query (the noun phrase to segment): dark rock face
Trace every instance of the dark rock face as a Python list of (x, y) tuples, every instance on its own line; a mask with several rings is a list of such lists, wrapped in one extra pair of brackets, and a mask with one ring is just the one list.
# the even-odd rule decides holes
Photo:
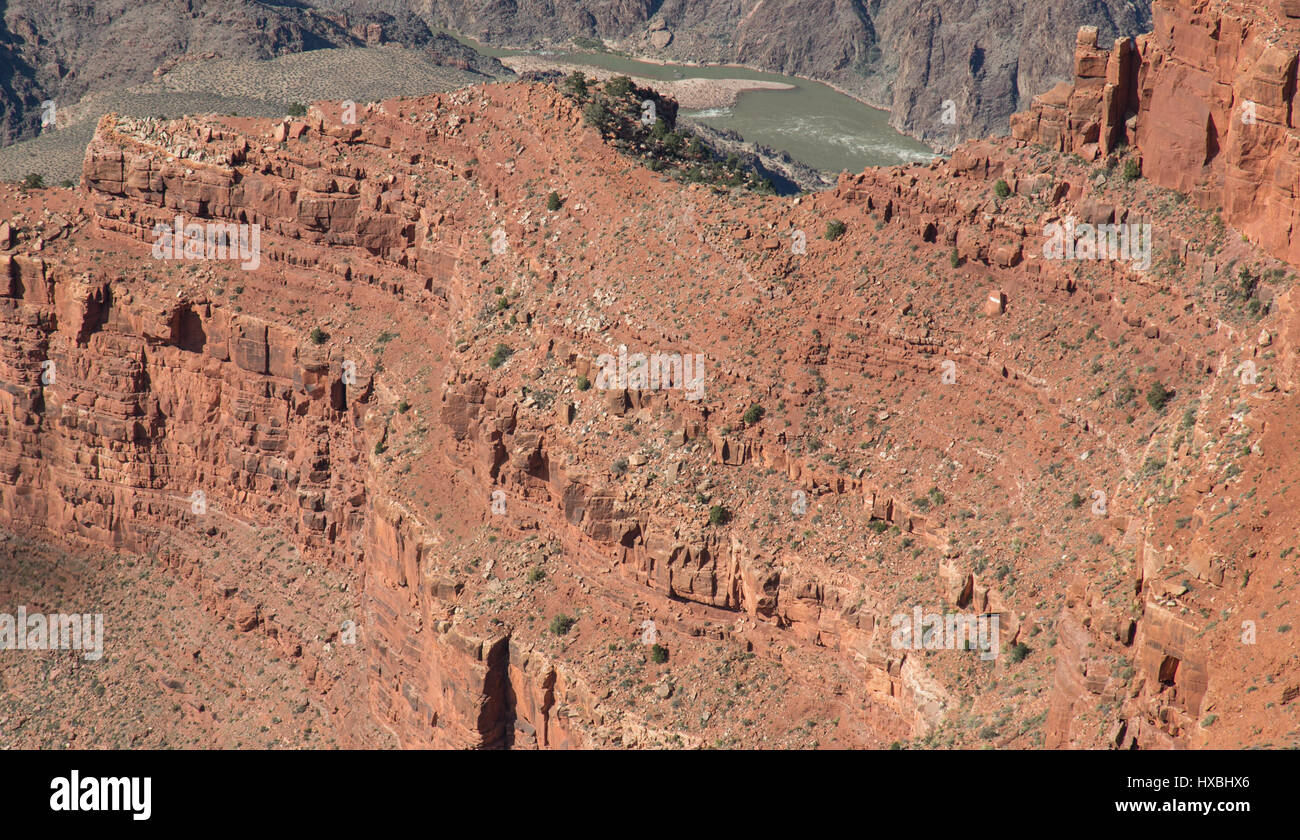
[[(1048, 0), (1044, 2), (959, 0), (937, 4), (924, 11), (903, 0), (885, 0), (875, 17), (886, 58), (884, 72), (891, 92), (873, 96), (892, 111), (891, 122), (896, 128), (942, 148), (950, 148), (959, 140), (1007, 131), (1010, 115), (1028, 106), (1033, 97), (1074, 74), (1070, 52), (1079, 26), (1096, 25), (1103, 43), (1151, 29), (1150, 2), (1129, 3), (1112, 0)], [(944, 122), (945, 103), (950, 101), (949, 122)], [(868, 91), (880, 80), (870, 80)]]
[(283, 53), (330, 45), (347, 34), (338, 24), (289, 8), (270, 7), (247, 0), (179, 4), (162, 1), (115, 0), (93, 4), (54, 4), (36, 0), (15, 0), (4, 7), (4, 38), (21, 73), (26, 68), (38, 101), (12, 96), (0, 86), (0, 105), (4, 128), (0, 141), (7, 142), (36, 133), (40, 126), (39, 100), (46, 98), (69, 104), (88, 92), (143, 82), (170, 59), (207, 53), (228, 58), (270, 58)]
[(1, 6), (4, 26), (0, 27), (0, 146), (37, 134), (41, 126), (40, 101), (51, 98), (61, 107), (73, 104), (86, 94), (141, 83), (182, 61), (207, 58), (265, 59), (308, 50), (392, 42), (425, 48), (434, 62), (495, 75), (502, 72), (499, 63), (482, 57), (450, 37), (432, 34), (423, 20), (407, 9), (372, 3), (359, 10), (340, 3), (338, 9), (266, 4), (249, 0), (195, 0), (181, 5), (170, 0), (113, 0), (92, 4), (64, 4), (38, 0), (14, 0)]

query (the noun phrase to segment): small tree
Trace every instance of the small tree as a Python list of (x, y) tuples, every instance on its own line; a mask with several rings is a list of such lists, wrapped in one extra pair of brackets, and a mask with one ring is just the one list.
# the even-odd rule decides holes
[(662, 664), (666, 662), (668, 658), (668, 653), (667, 649), (656, 643), (651, 647), (650, 657), (651, 661), (657, 664)]
[(835, 219), (827, 222), (824, 236), (828, 240), (833, 241), (837, 239), (845, 233), (846, 227), (845, 223), (837, 219)]
[(616, 98), (625, 96), (633, 90), (633, 83), (631, 78), (625, 75), (619, 75), (611, 77), (605, 84), (604, 90), (607, 95)]
[(1011, 194), (1011, 190), (1007, 182), (1003, 179), (998, 179), (995, 184), (995, 193), (1000, 198), (1006, 198)]
[(496, 347), (488, 362), (489, 367), (494, 370), (498, 368), (512, 355), (513, 351), (505, 344), (499, 343)]
[(1157, 381), (1152, 384), (1146, 396), (1148, 404), (1156, 411), (1163, 411), (1168, 402), (1173, 398), (1174, 392), (1164, 386), (1161, 382)]
[(1141, 170), (1140, 165), (1135, 158), (1129, 158), (1125, 163), (1123, 171), (1123, 179), (1126, 181), (1134, 181), (1141, 177)]
[(327, 340), (328, 336), (318, 325), (312, 328), (310, 335), (310, 339), (314, 344), (319, 345), (323, 344)]
[(603, 128), (609, 120), (609, 112), (605, 105), (602, 101), (595, 99), (588, 103), (584, 109), (584, 117), (588, 123), (598, 128)]
[(564, 83), (565, 90), (571, 93), (580, 99), (585, 99), (589, 93), (588, 82), (584, 73), (580, 71), (576, 71), (567, 77)]
[(743, 419), (747, 425), (751, 425), (762, 419), (765, 415), (765, 409), (761, 406), (757, 404), (751, 404), (744, 414)]
[(552, 212), (554, 212), (560, 209), (563, 203), (561, 198), (556, 191), (551, 191), (547, 198), (547, 209)]

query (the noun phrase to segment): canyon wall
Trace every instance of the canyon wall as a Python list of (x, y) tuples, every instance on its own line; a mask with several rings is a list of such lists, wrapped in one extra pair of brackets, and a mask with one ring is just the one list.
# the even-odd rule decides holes
[[(18, 212), (0, 228), (3, 321), (1, 521), (72, 541), (158, 554), (224, 618), (296, 660), (313, 690), (358, 681), (372, 719), (404, 747), (941, 745), (1175, 747), (1284, 741), (1293, 727), (1265, 703), (1287, 705), (1294, 654), (1278, 624), (1296, 518), (1280, 468), (1294, 453), (1295, 309), (1284, 266), (1163, 188), (1143, 142), (1144, 44), (1105, 52), (1086, 31), (1077, 45), (1080, 82), (1036, 103), (1011, 140), (970, 143), (934, 164), (847, 174), (827, 193), (780, 200), (674, 182), (618, 155), (553, 87), (500, 84), (364, 107), (353, 125), (326, 102), (296, 120), (104, 118), (86, 155), (81, 192), (7, 193)], [(1070, 217), (1090, 224), (1147, 223), (1156, 228), (1150, 262), (1054, 259), (1043, 249), (1047, 223)], [(897, 643), (894, 625), (914, 607), (997, 617), (1003, 651), (987, 662), (970, 648), (918, 649)], [(622, 347), (700, 355), (707, 394), (600, 382), (600, 357)], [(158, 250), (179, 215), (185, 223), (259, 226), (258, 264)], [(1127, 179), (1100, 160), (1124, 142), (1141, 155), (1148, 179)], [(305, 600), (293, 584), (319, 569), (339, 573), (346, 583)], [(1251, 308), (1221, 290), (1240, 269), (1263, 277)], [(332, 652), (354, 629), (363, 673), (350, 672)], [(1250, 649), (1232, 639), (1239, 617), (1272, 630)], [(339, 706), (334, 723), (346, 739), (367, 744), (366, 729)], [(1259, 367), (1261, 380), (1243, 388), (1243, 362)]]
[(1188, 195), (1201, 207), (1219, 209), (1223, 219), (1270, 253), (1292, 264), (1300, 264), (1300, 239), (1297, 235), (1296, 165), (1300, 150), (1294, 115), (1300, 8), (1289, 2), (1245, 5), (1204, 0), (1157, 0), (1152, 4), (1153, 31), (1135, 39), (1119, 38), (1110, 49), (1100, 46), (1096, 29), (1081, 29), (1075, 52), (1075, 80), (1036, 98), (1030, 110), (1013, 119), (1013, 137), (1094, 160), (1126, 145), (1139, 151), (1143, 177)]
[(0, 146), (41, 132), (41, 101), (49, 99), (68, 109), (85, 95), (113, 91), (155, 78), (180, 63), (213, 59), (261, 60), (290, 53), (388, 42), (419, 48), (438, 64), (498, 76), (502, 67), (429, 28), (446, 28), (496, 46), (566, 48), (576, 40), (587, 49), (599, 38), (633, 55), (684, 62), (740, 63), (761, 69), (827, 81), (890, 111), (894, 128), (948, 150), (964, 139), (1005, 132), (1009, 116), (1054, 80), (1069, 76), (1068, 40), (1080, 25), (1096, 25), (1107, 39), (1144, 32), (1150, 25), (1147, 0), (1031, 3), (1020, 0), (947, 0), (920, 8), (911, 0), (870, 3), (860, 0), (748, 0), (742, 3), (689, 1), (465, 3), (440, 0), (314, 0), (310, 3), (269, 6), (247, 2), (193, 2), (182, 8), (166, 2), (101, 2), (91, 10), (75, 4), (19, 1), (5, 4), (1, 50), (11, 74), (0, 94)]
[(1008, 117), (1055, 80), (1070, 77), (1068, 43), (1080, 25), (1097, 25), (1107, 38), (1142, 33), (1150, 27), (1149, 4), (1091, 0), (1087, 3), (953, 0), (919, 6), (910, 0), (871, 3), (860, 0), (749, 0), (745, 2), (680, 0), (657, 3), (524, 2), (511, 5), (421, 0), (411, 5), (425, 19), (489, 44), (520, 47), (565, 47), (573, 38), (600, 39), (633, 55), (687, 62), (739, 63), (765, 70), (827, 81), (890, 112), (891, 126), (946, 151), (965, 139), (1006, 132)]

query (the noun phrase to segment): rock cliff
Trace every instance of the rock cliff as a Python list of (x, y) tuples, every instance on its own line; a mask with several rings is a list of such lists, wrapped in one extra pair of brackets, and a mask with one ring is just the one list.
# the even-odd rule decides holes
[(1075, 80), (1036, 98), (1031, 109), (1013, 122), (1014, 136), (1094, 159), (1126, 144), (1139, 150), (1144, 177), (1188, 195), (1201, 207), (1221, 208), (1222, 216), (1267, 251), (1293, 264), (1300, 260), (1300, 243), (1293, 224), (1297, 211), (1293, 168), (1300, 148), (1293, 112), (1296, 94), (1297, 48), (1300, 44), (1300, 7), (1293, 3), (1251, 4), (1158, 0), (1153, 5), (1154, 31), (1135, 39), (1119, 38), (1110, 49), (1100, 47), (1096, 30), (1081, 29), (1075, 52)]
[(1006, 132), (1009, 115), (1027, 106), (1031, 97), (1071, 75), (1068, 47), (1079, 26), (1096, 25), (1105, 39), (1135, 35), (1150, 29), (1149, 3), (1106, 0), (1040, 2), (961, 0), (922, 4), (907, 0), (744, 0), (681, 0), (596, 3), (574, 0), (560, 2), (464, 3), (447, 0), (419, 0), (410, 6), (428, 21), (491, 44), (522, 47), (566, 47), (576, 38), (580, 46), (598, 41), (638, 56), (689, 62), (736, 62), (766, 70), (827, 81), (890, 112), (893, 127), (945, 151), (965, 139)]
[[(1124, 149), (1068, 156), (1104, 135), (1035, 107), (1032, 133), (962, 145), (949, 160), (843, 176), (827, 193), (782, 199), (674, 182), (618, 153), (549, 85), (513, 83), (367, 106), (353, 123), (327, 102), (284, 122), (214, 116), (164, 121), (104, 117), (87, 152), (80, 191), (6, 191), (0, 239), (1, 522), (54, 539), (154, 556), (240, 634), (291, 660), (343, 743), (452, 747), (729, 746), (1068, 746), (1141, 748), (1296, 744), (1293, 542), (1300, 514), (1288, 501), (1297, 429), (1294, 268), (1151, 178), (1127, 178)], [(912, 611), (997, 617), (996, 658), (959, 644), (931, 650), (900, 643), (896, 628)], [(1066, 259), (1050, 250), (1052, 224), (1150, 225), (1148, 258)], [(258, 226), (257, 254), (215, 253), (205, 238), (212, 226)], [(608, 375), (635, 354), (658, 355), (653, 379)], [(1112, 63), (1083, 36), (1088, 80)], [(1132, 153), (1146, 161), (1140, 105)]]

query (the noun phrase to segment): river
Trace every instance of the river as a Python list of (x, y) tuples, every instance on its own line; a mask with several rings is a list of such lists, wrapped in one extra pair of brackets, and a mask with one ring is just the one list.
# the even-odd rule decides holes
[(927, 146), (894, 130), (888, 123), (888, 112), (868, 106), (820, 82), (733, 66), (714, 65), (704, 66), (665, 64), (640, 61), (608, 53), (530, 52), (489, 47), (458, 35), (452, 35), (485, 55), (498, 58), (531, 55), (560, 63), (591, 66), (629, 75), (662, 80), (697, 78), (710, 79), (743, 79), (780, 83), (791, 87), (784, 90), (752, 90), (741, 93), (733, 106), (694, 111), (682, 109), (680, 115), (716, 128), (734, 129), (747, 140), (784, 151), (806, 164), (832, 174), (845, 170), (857, 172), (867, 167), (929, 161), (934, 154)]

